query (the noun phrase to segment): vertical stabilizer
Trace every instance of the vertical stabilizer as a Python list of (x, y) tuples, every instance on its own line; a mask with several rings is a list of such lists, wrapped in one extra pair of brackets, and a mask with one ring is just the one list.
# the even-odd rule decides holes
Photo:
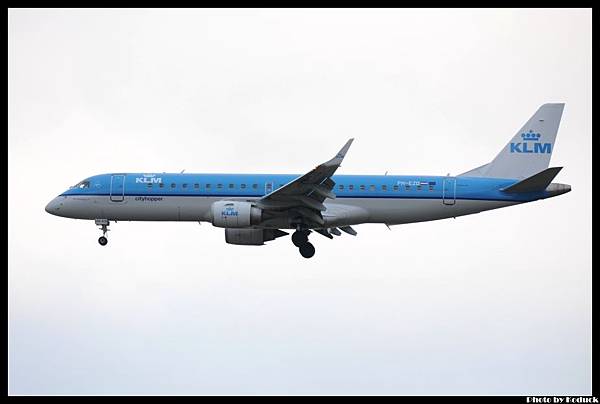
[(460, 175), (467, 176), (522, 179), (531, 176), (548, 168), (564, 106), (564, 103), (549, 103), (541, 106), (536, 112), (489, 164), (476, 168)]

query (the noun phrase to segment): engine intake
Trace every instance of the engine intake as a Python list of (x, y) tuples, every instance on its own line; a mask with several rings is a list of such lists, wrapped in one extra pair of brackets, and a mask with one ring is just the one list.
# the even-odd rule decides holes
[(211, 208), (212, 220), (212, 224), (217, 227), (228, 228), (241, 228), (251, 226), (260, 223), (262, 219), (262, 210), (249, 202), (229, 201), (218, 201), (213, 203)]

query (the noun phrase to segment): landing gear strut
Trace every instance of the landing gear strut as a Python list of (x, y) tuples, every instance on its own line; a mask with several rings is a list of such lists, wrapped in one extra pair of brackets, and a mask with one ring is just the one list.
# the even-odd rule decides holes
[(295, 246), (299, 248), (300, 254), (305, 258), (311, 258), (315, 253), (315, 249), (313, 245), (308, 241), (308, 234), (311, 232), (308, 230), (302, 230), (301, 231), (299, 227), (292, 235), (292, 241)]
[(109, 221), (106, 219), (96, 219), (95, 222), (96, 225), (101, 227), (103, 234), (98, 240), (99, 244), (103, 246), (107, 245), (108, 241), (107, 237), (106, 239), (106, 234), (109, 229), (107, 228), (109, 225)]

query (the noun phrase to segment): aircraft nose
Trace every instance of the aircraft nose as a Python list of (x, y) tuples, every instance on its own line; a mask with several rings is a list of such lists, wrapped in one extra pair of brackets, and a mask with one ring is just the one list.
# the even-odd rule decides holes
[(45, 208), (46, 212), (57, 216), (63, 204), (62, 200), (64, 199), (60, 197), (56, 197), (47, 204)]

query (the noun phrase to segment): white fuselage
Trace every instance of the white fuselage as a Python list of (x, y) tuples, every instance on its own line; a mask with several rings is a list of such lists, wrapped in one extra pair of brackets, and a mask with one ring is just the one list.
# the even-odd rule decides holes
[[(219, 197), (161, 196), (125, 196), (122, 201), (115, 202), (110, 200), (109, 196), (59, 196), (49, 204), (54, 214), (74, 218), (91, 220), (101, 218), (123, 221), (211, 221), (211, 207), (213, 203), (224, 198)], [(521, 203), (513, 201), (455, 200), (453, 204), (445, 204), (442, 199), (390, 198), (381, 199), (367, 198), (340, 198), (324, 203), (327, 209), (323, 214), (327, 227), (369, 223), (399, 224), (435, 220), (466, 215)], [(275, 221), (260, 227), (275, 228), (289, 228), (287, 221)], [(247, 197), (242, 200), (252, 200)], [(241, 198), (227, 198), (233, 200)]]

